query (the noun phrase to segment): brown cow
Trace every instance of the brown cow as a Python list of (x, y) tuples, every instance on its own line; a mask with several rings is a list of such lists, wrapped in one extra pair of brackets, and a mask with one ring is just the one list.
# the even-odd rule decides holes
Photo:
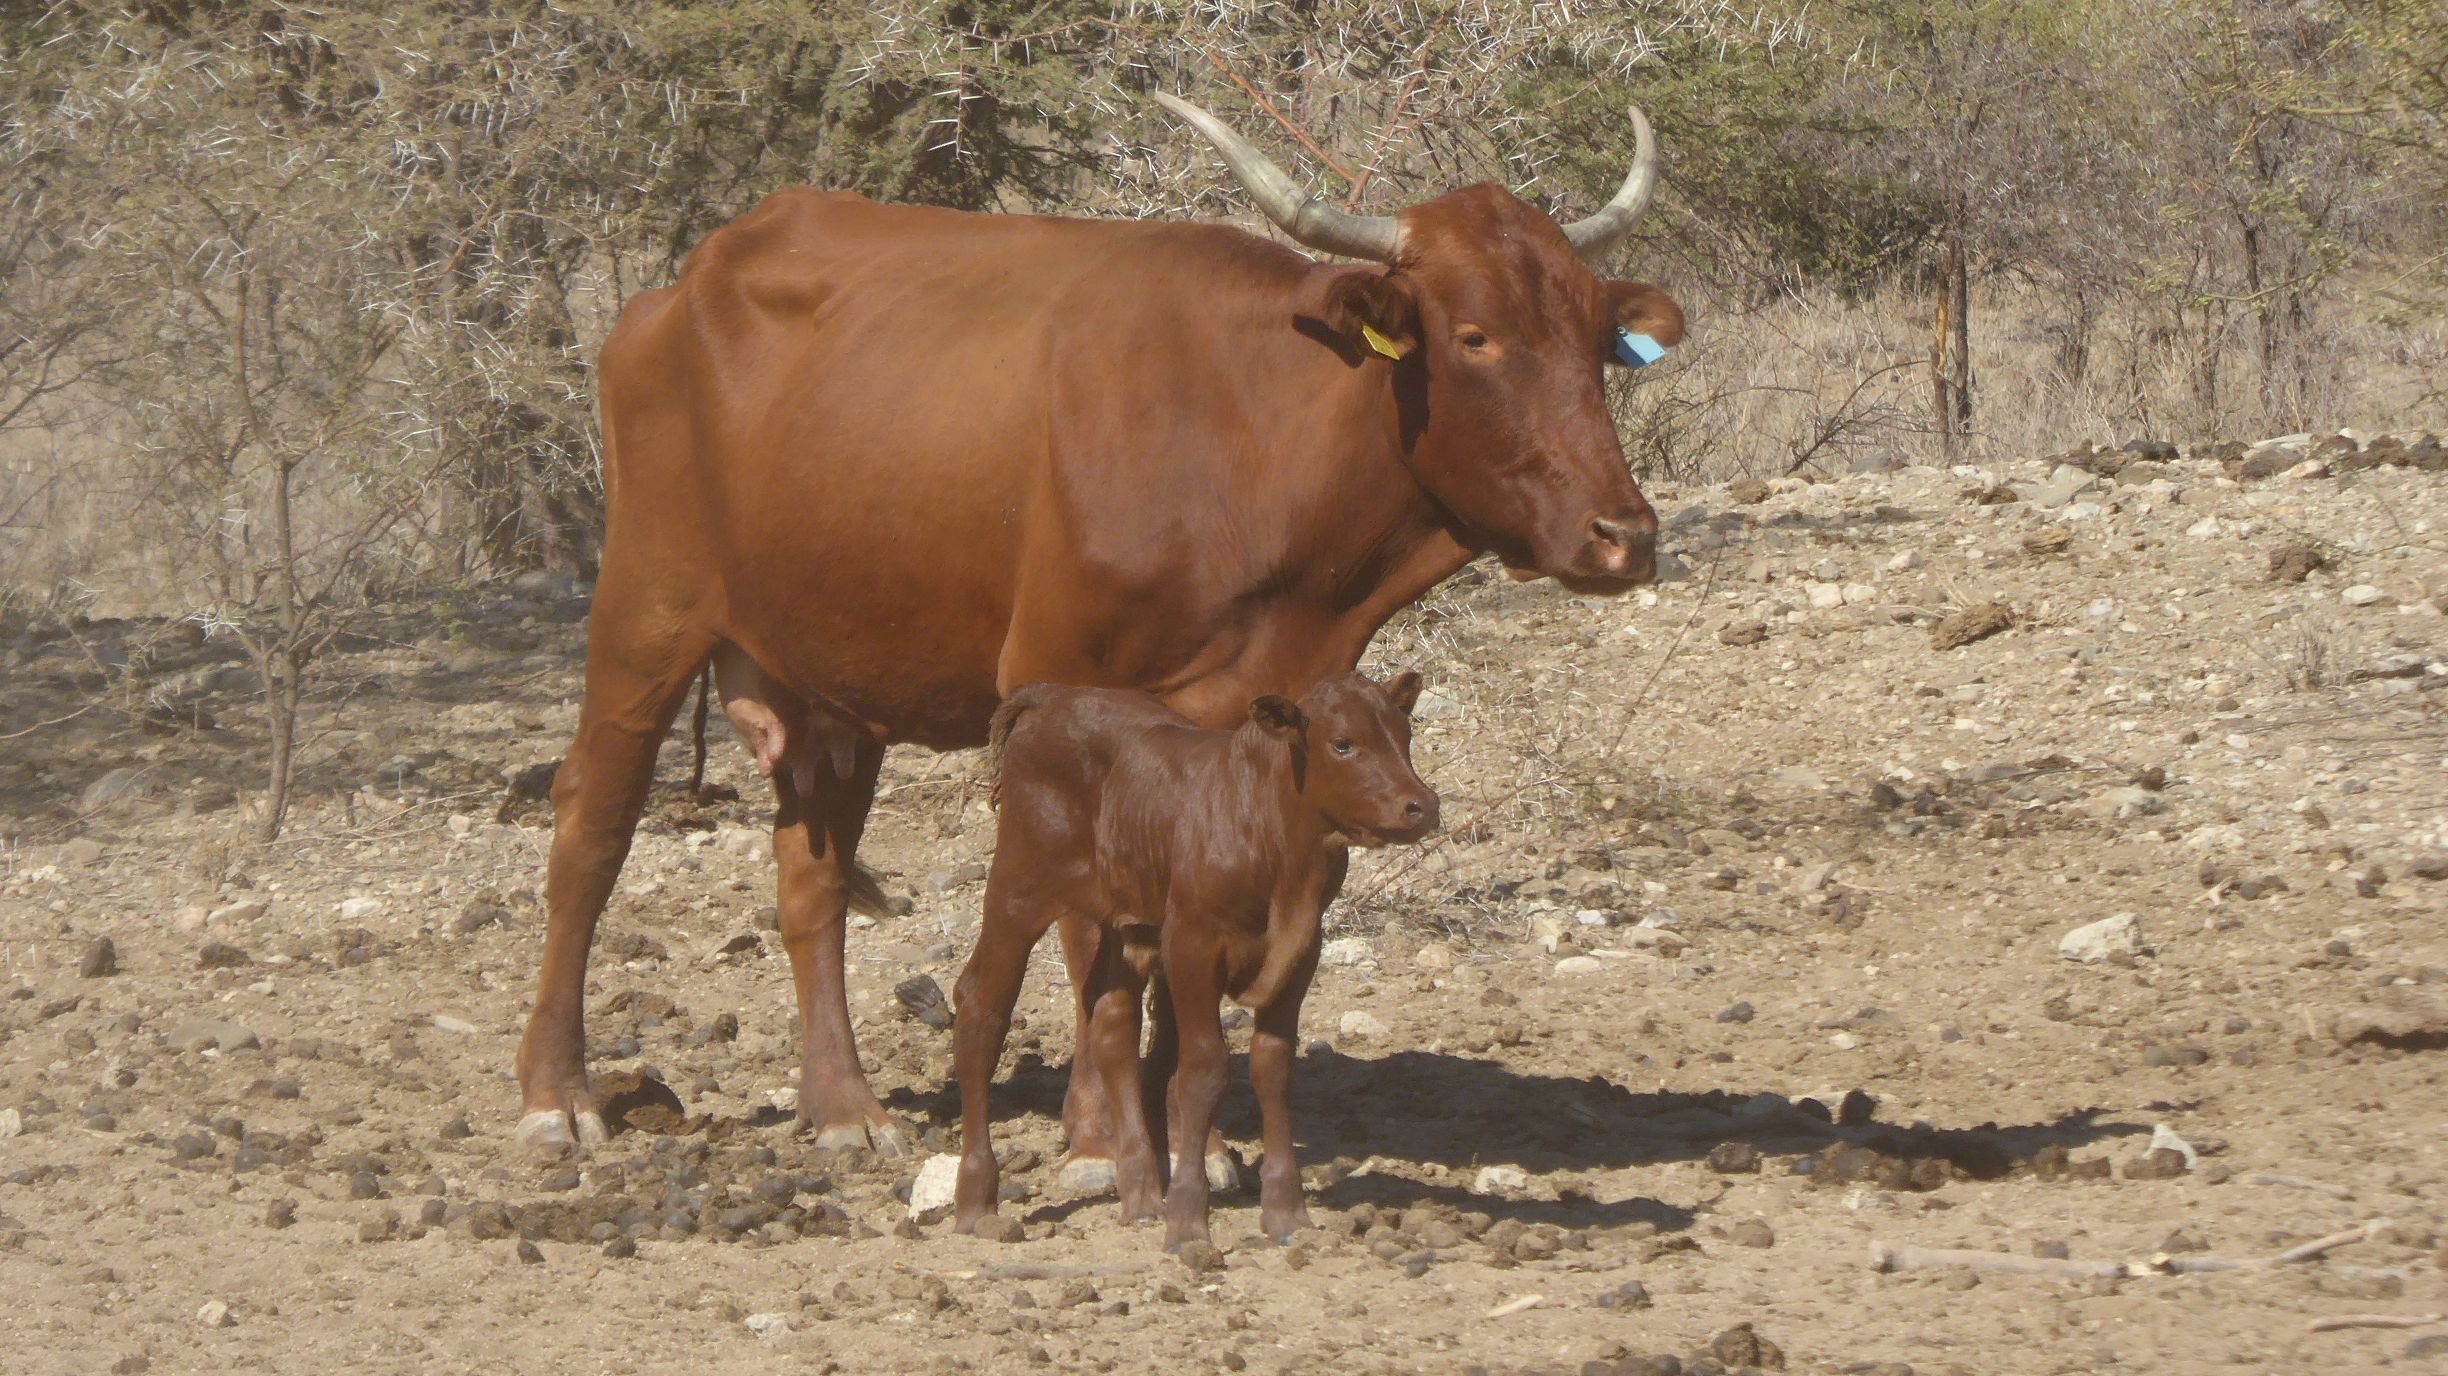
[[(675, 285), (633, 297), (603, 350), (599, 378), (608, 518), (576, 736), (558, 776), (537, 1000), (518, 1056), (523, 1140), (551, 1146), (602, 1137), (586, 1072), (582, 1016), (587, 952), (651, 786), (658, 747), (703, 664), (720, 652), (755, 664), (758, 701), (782, 726), (823, 721), (852, 733), (821, 769), (775, 769), (779, 923), (795, 981), (803, 1058), (799, 1111), (825, 1142), (905, 1150), (859, 1068), (843, 988), (844, 918), (860, 873), (853, 861), (886, 743), (976, 746), (1006, 690), (1033, 681), (1143, 688), (1200, 724), (1227, 724), (1261, 693), (1294, 694), (1353, 666), (1386, 619), (1485, 550), (1518, 575), (1615, 592), (1652, 577), (1656, 519), (1624, 466), (1600, 375), (1619, 328), (1675, 344), (1683, 315), (1656, 287), (1592, 275), (1650, 198), (1655, 146), (1635, 111), (1636, 165), (1611, 204), (1567, 226), (1493, 184), (1464, 188), (1384, 218), (1324, 208), (1210, 115), (1163, 97), (1215, 145), (1267, 214), (1304, 245), (1374, 261), (1333, 266), (1231, 227), (974, 214), (785, 190), (702, 242)], [(1065, 1115), (1075, 1159), (1107, 1157), (1097, 1078), (1075, 1073)], [(1094, 933), (1065, 925), (1065, 953), (1083, 978)]]
[(1158, 1039), (1173, 1060), (1167, 1113), (1174, 1164), (1164, 1203), (1167, 1248), (1208, 1238), (1209, 1179), (1201, 1159), (1228, 1076), (1218, 997), (1230, 996), (1255, 1014), (1249, 1069), (1262, 1114), (1261, 1225), (1279, 1241), (1307, 1223), (1290, 1125), (1289, 1091), (1299, 1011), (1319, 955), (1323, 914), (1342, 889), (1350, 847), (1416, 841), (1436, 826), (1439, 800), (1410, 766), (1410, 715), (1421, 681), (1408, 671), (1382, 686), (1354, 672), (1323, 681), (1298, 701), (1261, 695), (1237, 730), (1205, 730), (1142, 692), (1026, 685), (993, 718), (1001, 811), (979, 942), (956, 987), (956, 1067), (961, 1086), (964, 1146), (956, 1192), (956, 1231), (969, 1232), (996, 1207), (999, 1172), (989, 1138), (988, 1094), (1031, 949), (1057, 921), (1098, 924), (1105, 935), (1079, 1000), (1092, 1010), (1081, 1053), (1103, 1086), (1124, 1221), (1155, 1217), (1159, 1177), (1141, 1092), (1139, 1007), (1152, 968), (1161, 963)]

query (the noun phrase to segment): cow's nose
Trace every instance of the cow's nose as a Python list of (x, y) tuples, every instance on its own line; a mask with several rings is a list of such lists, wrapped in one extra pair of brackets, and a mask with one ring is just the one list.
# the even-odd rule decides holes
[(1600, 516), (1591, 522), (1591, 555), (1600, 572), (1610, 576), (1645, 582), (1655, 575), (1656, 521), (1654, 515), (1628, 520)]
[(1425, 799), (1414, 799), (1406, 802), (1404, 811), (1407, 824), (1424, 834), (1435, 829), (1440, 817), (1439, 799), (1431, 796)]

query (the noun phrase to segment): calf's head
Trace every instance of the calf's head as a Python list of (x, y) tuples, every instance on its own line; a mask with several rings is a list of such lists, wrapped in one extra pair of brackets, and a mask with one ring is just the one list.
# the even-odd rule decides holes
[(1339, 842), (1368, 847), (1417, 841), (1434, 830), (1439, 820), (1439, 799), (1410, 765), (1411, 713), (1422, 685), (1418, 674), (1406, 671), (1382, 685), (1354, 672), (1320, 682), (1297, 702), (1272, 693), (1252, 701), (1252, 724), (1291, 752), (1292, 778), (1300, 806), (1311, 810)]
[(1611, 203), (1590, 217), (1564, 225), (1493, 183), (1463, 188), (1389, 216), (1360, 216), (1333, 209), (1300, 191), (1288, 175), (1205, 110), (1161, 94), (1158, 99), (1213, 143), (1263, 211), (1293, 238), (1310, 247), (1386, 265), (1343, 273), (1328, 289), (1321, 316), (1358, 347), (1396, 355), (1395, 382), (1405, 401), (1405, 438), (1414, 475), (1475, 543), (1495, 552), (1517, 577), (1549, 576), (1581, 591), (1619, 591), (1654, 579), (1657, 517), (1629, 473), (1605, 400), (1604, 367), (1636, 362), (1682, 341), (1682, 309), (1650, 283), (1603, 280), (1590, 269), (1623, 240), (1654, 192), (1657, 162), (1654, 137), (1639, 110), (1631, 111), (1637, 145), (1632, 170)]

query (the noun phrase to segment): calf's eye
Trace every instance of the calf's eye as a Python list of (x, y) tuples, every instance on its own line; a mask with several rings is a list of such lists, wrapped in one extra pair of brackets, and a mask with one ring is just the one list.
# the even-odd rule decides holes
[(1332, 748), (1337, 755), (1348, 756), (1353, 752), (1353, 742), (1347, 738), (1338, 738), (1332, 742)]

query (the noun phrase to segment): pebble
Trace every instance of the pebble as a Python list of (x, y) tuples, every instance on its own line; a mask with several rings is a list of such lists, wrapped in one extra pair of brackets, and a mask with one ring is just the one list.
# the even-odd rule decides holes
[(176, 1025), (165, 1034), (163, 1040), (172, 1050), (191, 1051), (214, 1048), (226, 1053), (260, 1046), (260, 1041), (253, 1031), (236, 1023), (222, 1020), (198, 1018), (185, 1021)]
[(540, 1247), (533, 1240), (523, 1239), (516, 1246), (516, 1255), (523, 1264), (541, 1264), (545, 1259)]
[(1709, 1152), (1706, 1161), (1710, 1168), (1722, 1174), (1740, 1174), (1757, 1173), (1762, 1166), (1758, 1149), (1746, 1141), (1727, 1141), (1719, 1144)]
[(480, 1030), (476, 1025), (464, 1019), (446, 1013), (434, 1015), (431, 1021), (434, 1028), (440, 1031), (457, 1035), (477, 1035)]
[(2383, 600), (2386, 595), (2377, 587), (2366, 584), (2358, 584), (2349, 587), (2341, 593), (2341, 599), (2347, 606), (2362, 607), (2373, 605)]
[(197, 967), (201, 969), (235, 968), (252, 963), (252, 957), (244, 949), (228, 943), (215, 941), (206, 943), (197, 953)]
[(1593, 1303), (1599, 1308), (1646, 1309), (1652, 1307), (1654, 1302), (1645, 1285), (1638, 1281), (1627, 1281), (1600, 1294)]
[(959, 1157), (948, 1153), (939, 1153), (929, 1157), (919, 1168), (909, 1193), (908, 1218), (922, 1223), (935, 1221), (950, 1211), (954, 1203), (959, 1165)]
[(1414, 963), (1420, 969), (1431, 972), (1440, 972), (1454, 969), (1457, 956), (1451, 947), (1441, 944), (1430, 944), (1421, 948), (1414, 957)]
[(1337, 1027), (1339, 1035), (1350, 1038), (1371, 1039), (1381, 1039), (1389, 1035), (1390, 1027), (1375, 1015), (1363, 1010), (1352, 1010), (1344, 1013), (1338, 1020)]
[(235, 1326), (235, 1319), (227, 1303), (217, 1300), (212, 1300), (205, 1303), (197, 1310), (196, 1319), (207, 1328), (225, 1328)]
[(99, 841), (88, 838), (78, 838), (62, 844), (57, 854), (59, 863), (73, 867), (87, 867), (99, 862), (105, 850)]
[(1324, 965), (1343, 967), (1354, 966), (1374, 959), (1373, 944), (1364, 937), (1350, 936), (1338, 938), (1325, 942), (1320, 949), (1320, 960)]
[(745, 1327), (760, 1338), (776, 1338), (791, 1331), (788, 1317), (775, 1311), (748, 1315), (743, 1321)]
[(1828, 582), (1810, 582), (1805, 585), (1805, 592), (1811, 607), (1817, 610), (1830, 610), (1842, 607), (1844, 603), (1843, 588), (1837, 584)]
[(1767, 1248), (1773, 1246), (1776, 1239), (1772, 1228), (1764, 1219), (1752, 1218), (1738, 1221), (1729, 1228), (1727, 1234), (1728, 1240), (1736, 1245), (1753, 1248)]
[(1480, 1169), (1474, 1177), (1472, 1187), (1473, 1193), (1487, 1195), (1517, 1192), (1527, 1188), (1528, 1178), (1520, 1168), (1506, 1165), (1492, 1165)]
[(339, 915), (343, 920), (356, 921), (366, 919), (382, 911), (383, 905), (380, 900), (363, 896), (353, 896), (343, 901), (339, 906)]
[(1743, 1001), (1734, 1004), (1722, 1010), (1715, 1015), (1715, 1021), (1722, 1023), (1747, 1024), (1755, 1018), (1755, 1010), (1749, 1002)]
[(268, 910), (268, 904), (265, 900), (250, 899), (239, 901), (211, 911), (205, 916), (208, 924), (244, 924), (263, 917)]
[(20, 1110), (13, 1108), (0, 1110), (0, 1139), (13, 1138), (22, 1135), (24, 1129), (23, 1118)]
[(2087, 964), (2110, 960), (2120, 954), (2129, 956), (2140, 953), (2143, 947), (2137, 916), (2130, 913), (2123, 913), (2073, 929), (2059, 941), (2059, 955), (2065, 959)]
[(1595, 957), (1584, 955), (1576, 955), (1559, 960), (1554, 967), (1554, 973), (1561, 975), (1574, 975), (1598, 973), (1604, 969), (1604, 962)]
[(98, 937), (85, 948), (80, 961), (80, 975), (84, 978), (102, 978), (116, 974), (118, 969), (117, 955), (114, 944), (109, 937)]
[(1192, 1241), (1183, 1245), (1177, 1255), (1183, 1266), (1194, 1273), (1210, 1273), (1223, 1269), (1225, 1261), (1222, 1251), (1210, 1242)]
[(1020, 1219), (1009, 1215), (993, 1214), (980, 1220), (975, 1231), (977, 1236), (985, 1240), (1002, 1243), (1017, 1243), (1025, 1239), (1025, 1229)]

